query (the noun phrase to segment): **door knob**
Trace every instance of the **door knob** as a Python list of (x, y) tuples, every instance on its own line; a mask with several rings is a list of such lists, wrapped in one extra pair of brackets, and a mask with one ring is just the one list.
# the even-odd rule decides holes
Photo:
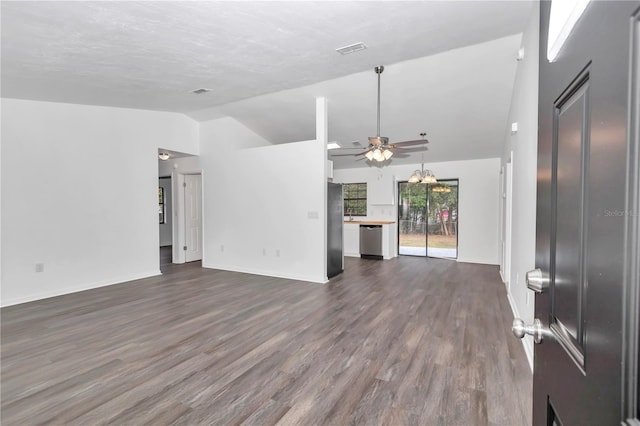
[(543, 273), (541, 269), (537, 268), (527, 272), (526, 275), (526, 279), (527, 287), (537, 293), (541, 293), (545, 292), (548, 288), (549, 284), (549, 279), (547, 274)]
[(544, 327), (539, 319), (534, 319), (534, 323), (530, 325), (525, 325), (524, 321), (519, 318), (514, 318), (512, 326), (512, 331), (515, 337), (522, 338), (526, 335), (530, 335), (534, 337), (534, 342), (538, 344), (542, 342), (544, 336), (548, 335), (548, 331)]

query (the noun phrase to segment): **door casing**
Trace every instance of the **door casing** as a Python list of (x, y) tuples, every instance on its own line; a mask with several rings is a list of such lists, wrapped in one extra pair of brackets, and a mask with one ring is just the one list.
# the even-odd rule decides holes
[[(204, 174), (202, 170), (189, 170), (180, 172), (174, 171), (172, 174), (172, 185), (173, 198), (172, 213), (174, 221), (173, 232), (173, 263), (180, 264), (187, 262), (184, 248), (186, 240), (185, 221), (185, 209), (184, 184), (186, 175), (200, 175), (202, 183), (201, 188), (201, 208), (202, 228), (200, 237), (203, 242), (204, 234), (206, 224), (204, 220), (204, 187), (205, 185)], [(204, 257), (204, 243), (202, 248)]]

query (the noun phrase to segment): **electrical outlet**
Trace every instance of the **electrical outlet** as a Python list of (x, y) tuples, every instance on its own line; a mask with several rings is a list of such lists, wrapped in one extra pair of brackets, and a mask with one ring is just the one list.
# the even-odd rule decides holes
[(263, 256), (266, 256), (266, 248), (263, 248), (262, 252)]
[(224, 252), (224, 245), (220, 245), (220, 251), (223, 252)]
[(276, 257), (280, 257), (280, 250), (278, 249), (276, 249)]
[(36, 263), (35, 266), (35, 272), (44, 272), (44, 263)]

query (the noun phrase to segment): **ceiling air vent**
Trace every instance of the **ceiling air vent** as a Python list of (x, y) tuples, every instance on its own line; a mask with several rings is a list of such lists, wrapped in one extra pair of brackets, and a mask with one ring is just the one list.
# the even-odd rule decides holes
[(366, 49), (367, 47), (363, 42), (360, 42), (342, 47), (336, 49), (336, 51), (342, 55), (346, 55), (349, 54)]
[(191, 93), (196, 94), (201, 94), (206, 93), (211, 91), (211, 89), (205, 88), (197, 88), (199, 89), (192, 90)]

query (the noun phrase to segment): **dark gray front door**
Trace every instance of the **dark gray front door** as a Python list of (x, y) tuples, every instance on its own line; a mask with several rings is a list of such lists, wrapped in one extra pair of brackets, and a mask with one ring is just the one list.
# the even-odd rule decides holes
[(627, 399), (630, 392), (626, 366), (631, 360), (623, 353), (630, 342), (625, 333), (627, 327), (637, 327), (625, 300), (638, 284), (628, 274), (637, 254), (631, 247), (638, 238), (630, 226), (637, 226), (637, 213), (630, 208), (636, 197), (633, 192), (635, 165), (637, 138), (638, 115), (637, 100), (639, 39), (638, 30), (638, 2), (591, 1), (570, 36), (556, 61), (550, 64), (546, 55), (550, 2), (542, 1), (541, 6), (539, 125), (536, 266), (542, 271), (544, 288), (535, 297), (535, 314), (544, 333), (541, 343), (535, 345), (533, 419), (534, 425), (617, 425), (630, 415)]

